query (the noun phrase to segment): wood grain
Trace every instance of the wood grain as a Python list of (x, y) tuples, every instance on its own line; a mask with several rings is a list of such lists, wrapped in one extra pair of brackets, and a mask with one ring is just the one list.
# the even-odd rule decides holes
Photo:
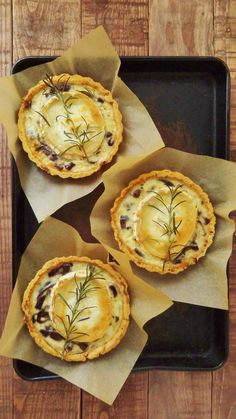
[[(236, 298), (236, 286), (235, 282), (236, 274), (236, 236), (234, 233), (234, 247), (230, 263), (230, 282), (229, 286), (230, 308), (230, 348), (228, 361), (223, 368), (213, 373), (212, 397), (212, 417), (215, 419), (232, 419), (236, 417), (236, 383), (235, 379), (236, 373)], [(230, 135), (231, 160), (236, 161), (236, 0), (231, 0), (225, 1), (219, 0), (215, 0), (214, 16), (215, 26), (214, 36), (215, 54), (226, 62), (230, 69), (231, 75), (231, 103), (230, 116), (231, 120)]]
[[(118, 418), (126, 419), (147, 419), (148, 417), (148, 377), (148, 373), (132, 373), (129, 377), (114, 403), (112, 407), (110, 407), (106, 404), (101, 402), (84, 391), (82, 397), (82, 419), (120, 419)], [(115, 368), (114, 370), (114, 381), (115, 379)]]
[(162, 419), (166, 418), (177, 419), (211, 419), (211, 373), (173, 372), (163, 372), (150, 373), (149, 388), (149, 419)]
[(212, 55), (214, 50), (213, 47), (213, 0), (194, 0), (189, 1), (167, 0), (160, 2), (156, 0), (149, 0), (149, 55)]
[(14, 384), (14, 418), (35, 419), (56, 419), (64, 417), (67, 419), (80, 419), (80, 390), (71, 384), (66, 382), (63, 380), (34, 382), (32, 383), (24, 381), (15, 375)]
[(215, 50), (215, 55), (224, 60), (229, 67), (231, 75), (231, 109), (230, 116), (231, 122), (230, 133), (231, 155), (232, 160), (236, 161), (236, 0), (230, 0), (226, 1), (219, 0), (215, 0), (214, 20), (215, 22), (214, 38)]
[(14, 60), (27, 55), (53, 55), (61, 53), (71, 45), (80, 39), (81, 29), (80, 0), (60, 0), (56, 1), (52, 0), (13, 0), (13, 20), (14, 24), (13, 48), (13, 54)]
[(236, 273), (236, 236), (234, 233), (234, 247), (231, 259), (230, 268), (230, 284), (229, 288), (230, 306), (230, 346), (229, 359), (223, 368), (214, 372), (213, 371), (212, 393), (212, 417), (215, 419), (234, 419), (236, 416), (236, 384), (235, 380), (236, 372), (236, 336), (235, 332), (236, 328), (236, 301), (235, 303), (236, 289), (235, 281)]
[(230, 148), (231, 154), (230, 152), (231, 160), (232, 160), (236, 162), (236, 71), (231, 71), (231, 98), (230, 119)]
[(130, 1), (124, 0), (101, 0), (97, 1), (91, 0), (82, 0), (82, 35), (84, 35), (99, 25), (102, 24), (109, 35), (112, 42), (120, 55), (132, 55), (136, 56), (143, 55), (148, 55), (148, 0), (134, 0)]
[(236, 0), (229, 0), (225, 1), (219, 0), (215, 0), (214, 5), (214, 39), (215, 55), (225, 60), (229, 65), (232, 70), (236, 70), (236, 51), (235, 47), (236, 29)]
[[(1, 199), (0, 212), (0, 285), (1, 293), (0, 316), (0, 330), (2, 330), (8, 307), (12, 290), (11, 281), (11, 183), (10, 154), (7, 149), (6, 132), (0, 124), (0, 195)], [(0, 46), (1, 50), (0, 59), (0, 77), (9, 74), (11, 66), (12, 47), (12, 30), (11, 5), (10, 1), (0, 2), (0, 26), (2, 29), (0, 32)], [(12, 383), (13, 371), (11, 359), (0, 358), (0, 417), (7, 419), (12, 417), (13, 409), (12, 403), (13, 387)]]

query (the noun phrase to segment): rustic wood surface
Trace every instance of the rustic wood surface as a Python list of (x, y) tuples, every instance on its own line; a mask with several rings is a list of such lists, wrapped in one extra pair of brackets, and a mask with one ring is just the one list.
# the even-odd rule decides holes
[[(57, 0), (0, 0), (0, 76), (10, 74), (11, 64), (21, 57), (27, 55), (59, 54), (85, 34), (102, 23), (109, 34), (119, 53), (125, 55), (214, 55), (223, 59), (228, 65), (231, 71), (231, 159), (236, 161), (236, 0), (100, 0)], [(109, 418), (136, 419), (215, 419), (236, 418), (236, 284), (236, 239), (230, 266), (230, 349), (229, 360), (223, 368), (214, 372), (178, 372), (156, 371), (133, 374), (128, 379), (113, 406), (110, 407), (62, 380), (34, 383), (23, 381), (13, 372), (11, 361), (0, 358), (0, 418), (6, 419), (14, 417), (31, 419), (58, 418), (104, 419)], [(0, 211), (0, 284), (1, 288), (0, 327), (2, 329), (11, 294), (11, 179), (10, 156), (7, 149), (5, 131), (1, 127), (0, 136), (0, 194), (1, 198)]]

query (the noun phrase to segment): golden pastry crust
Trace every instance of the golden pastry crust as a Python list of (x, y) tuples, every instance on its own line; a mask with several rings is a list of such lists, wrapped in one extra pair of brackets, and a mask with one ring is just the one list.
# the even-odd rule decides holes
[[(130, 306), (126, 282), (120, 274), (103, 262), (85, 257), (70, 256), (55, 258), (45, 263), (28, 285), (23, 297), (22, 308), (24, 312), (24, 319), (30, 334), (38, 345), (46, 352), (67, 361), (84, 361), (95, 358), (110, 351), (117, 346), (126, 333), (129, 324)], [(77, 286), (80, 291), (76, 294)], [(86, 292), (83, 298), (84, 289)]]
[(109, 163), (117, 152), (122, 139), (122, 117), (117, 104), (110, 92), (99, 83), (90, 78), (77, 75), (62, 74), (55, 76), (49, 76), (30, 89), (27, 94), (22, 100), (18, 116), (19, 137), (25, 150), (29, 157), (39, 168), (53, 176), (57, 175), (62, 178), (81, 178), (89, 176), (98, 171), (105, 164)]
[(119, 197), (117, 197), (111, 210), (111, 224), (117, 241), (121, 250), (128, 254), (129, 258), (139, 266), (151, 272), (157, 272), (161, 274), (171, 273), (176, 274), (195, 264), (199, 259), (204, 256), (208, 248), (212, 243), (215, 231), (215, 217), (213, 207), (207, 195), (202, 188), (187, 177), (178, 172), (173, 172), (169, 170), (161, 170), (143, 174), (131, 181), (127, 187), (122, 190)]

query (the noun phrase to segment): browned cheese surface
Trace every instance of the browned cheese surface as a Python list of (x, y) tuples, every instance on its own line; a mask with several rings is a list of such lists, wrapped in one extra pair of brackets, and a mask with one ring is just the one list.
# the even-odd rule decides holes
[[(231, 73), (231, 159), (236, 161), (236, 0), (63, 0), (0, 0), (0, 76), (8, 75), (13, 62), (26, 55), (48, 55), (59, 54), (99, 24), (103, 24), (119, 54), (124, 55), (214, 55), (223, 59), (229, 66)], [(51, 419), (65, 418), (102, 419), (118, 418), (127, 419), (236, 419), (236, 250), (235, 244), (230, 266), (230, 348), (229, 359), (223, 368), (214, 372), (186, 372), (152, 371), (131, 374), (112, 407), (105, 404), (63, 380), (48, 381), (31, 383), (24, 381), (13, 372), (12, 362), (0, 357), (0, 418)], [(0, 316), (1, 330), (6, 315), (12, 289), (11, 266), (12, 257), (11, 240), (11, 158), (6, 145), (6, 136), (4, 128), (0, 127), (0, 259), (0, 285), (1, 289)]]

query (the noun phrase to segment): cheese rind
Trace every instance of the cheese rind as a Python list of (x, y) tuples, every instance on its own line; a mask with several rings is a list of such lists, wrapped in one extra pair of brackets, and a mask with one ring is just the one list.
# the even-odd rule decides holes
[(124, 189), (116, 200), (111, 211), (112, 225), (116, 239), (121, 249), (138, 265), (152, 272), (164, 273), (177, 273), (196, 263), (200, 257), (204, 256), (213, 239), (215, 230), (215, 220), (214, 211), (207, 195), (200, 187), (185, 176), (177, 172), (172, 172), (168, 170), (154, 171), (140, 176), (134, 180)]

